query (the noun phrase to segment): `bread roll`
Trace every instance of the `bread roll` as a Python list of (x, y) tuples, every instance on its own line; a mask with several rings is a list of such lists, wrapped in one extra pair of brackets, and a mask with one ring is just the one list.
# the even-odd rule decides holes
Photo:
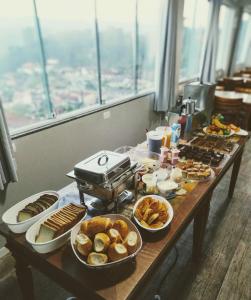
[(91, 252), (88, 256), (87, 261), (88, 264), (93, 265), (102, 265), (106, 263), (107, 263), (108, 259), (107, 255), (102, 253)]
[(112, 227), (112, 223), (110, 218), (103, 217), (97, 216), (98, 217), (93, 217), (92, 219), (82, 222), (81, 226), (81, 230), (82, 232), (90, 237), (94, 236), (97, 233), (104, 232), (108, 230)]
[(123, 220), (116, 220), (113, 225), (113, 228), (117, 230), (118, 230), (118, 231), (123, 239), (127, 236), (128, 232), (128, 227), (127, 223)]
[(119, 243), (121, 243), (122, 242), (122, 238), (119, 232), (114, 228), (110, 228), (112, 229), (109, 229), (107, 233), (112, 243), (114, 242)]
[(77, 235), (76, 240), (76, 247), (79, 253), (85, 256), (88, 256), (92, 249), (92, 242), (88, 236), (82, 233), (81, 233)]
[(104, 252), (106, 251), (110, 244), (110, 239), (108, 235), (104, 233), (98, 233), (95, 235), (94, 242), (94, 250), (97, 252)]
[(137, 244), (138, 238), (137, 233), (134, 231), (130, 231), (125, 240), (124, 245), (125, 245), (127, 249), (129, 254), (131, 254), (135, 252), (137, 248)]
[(126, 247), (123, 244), (119, 243), (113, 243), (109, 246), (108, 251), (108, 256), (111, 261), (115, 261), (119, 260), (128, 256), (128, 252)]

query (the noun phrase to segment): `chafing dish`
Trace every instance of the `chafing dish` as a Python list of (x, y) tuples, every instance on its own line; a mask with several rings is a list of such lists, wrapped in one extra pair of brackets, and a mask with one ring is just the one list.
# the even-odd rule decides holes
[[(131, 161), (127, 155), (104, 150), (97, 153), (75, 165), (74, 170), (68, 173), (67, 176), (75, 180), (77, 184), (79, 191), (81, 203), (85, 205), (84, 193), (96, 197), (102, 201), (106, 211), (109, 211), (108, 207), (113, 207), (112, 203), (114, 204), (115, 210), (117, 210), (118, 204), (118, 199), (120, 195), (127, 187), (129, 179), (134, 185), (138, 183), (135, 177), (137, 163)], [(137, 191), (136, 187), (134, 190)]]

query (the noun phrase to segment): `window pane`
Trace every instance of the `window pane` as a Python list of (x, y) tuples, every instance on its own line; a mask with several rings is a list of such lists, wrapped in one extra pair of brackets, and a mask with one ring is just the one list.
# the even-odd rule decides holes
[(81, 1), (83, 0), (37, 0), (37, 6), (41, 27), (47, 61), (47, 69), (51, 98), (57, 114), (69, 112), (81, 108), (96, 104), (98, 102), (97, 85), (97, 70), (95, 40), (94, 27), (94, 8), (93, 1), (89, 0)]
[(231, 49), (230, 44), (232, 37), (233, 29), (234, 13), (234, 9), (232, 9), (224, 5), (222, 5), (220, 9), (219, 22), (219, 36), (218, 51), (217, 56), (216, 69), (218, 70), (222, 69), (222, 70), (226, 71), (227, 66)]
[(239, 64), (244, 64), (246, 61), (248, 57), (248, 51), (250, 51), (251, 43), (251, 15), (247, 13), (244, 13), (242, 17), (240, 32), (238, 40), (238, 47), (236, 59), (236, 63)]
[(180, 76), (180, 80), (189, 79), (198, 76), (201, 68), (202, 58), (206, 32), (208, 21), (209, 4), (207, 0), (185, 0), (184, 4), (183, 21), (183, 30), (181, 62)]
[(40, 50), (34, 24), (34, 14), (32, 0), (25, 0), (21, 1), (11, 0), (8, 1), (0, 0), (0, 42), (1, 46), (0, 51), (0, 97), (2, 100), (10, 130), (22, 127), (36, 122), (40, 120), (48, 118), (49, 114), (48, 102), (46, 100), (42, 82), (42, 71), (40, 61)]
[(102, 96), (103, 100), (108, 101), (134, 94), (133, 63), (133, 41), (135, 18), (135, 0), (97, 0), (97, 12), (99, 24), (100, 40), (101, 71), (102, 89)]
[(161, 1), (159, 0), (152, 1), (146, 0), (138, 0), (138, 13), (139, 35), (139, 59), (138, 63), (139, 67), (138, 73), (139, 77), (138, 82), (138, 90), (153, 89), (154, 87), (154, 77), (155, 67), (156, 47), (158, 43), (159, 28), (160, 6)]

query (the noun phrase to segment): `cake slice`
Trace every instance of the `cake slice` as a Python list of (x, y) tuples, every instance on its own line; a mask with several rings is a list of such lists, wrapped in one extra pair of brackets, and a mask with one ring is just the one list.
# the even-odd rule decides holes
[(50, 241), (55, 238), (55, 237), (57, 234), (57, 230), (53, 228), (52, 227), (45, 224), (41, 224), (38, 235), (37, 235), (36, 239), (36, 243), (44, 243)]

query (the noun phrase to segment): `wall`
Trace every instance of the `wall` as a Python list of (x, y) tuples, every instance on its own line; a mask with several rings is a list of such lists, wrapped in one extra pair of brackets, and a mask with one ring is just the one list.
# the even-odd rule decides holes
[(8, 208), (29, 195), (48, 189), (58, 190), (72, 181), (64, 175), (71, 170), (76, 163), (90, 155), (102, 149), (113, 150), (122, 145), (135, 145), (145, 139), (145, 128), (149, 128), (158, 124), (159, 116), (152, 111), (153, 105), (153, 94), (147, 96), (113, 107), (109, 109), (111, 116), (109, 119), (104, 119), (103, 115), (104, 111), (97, 112), (93, 114), (53, 127), (22, 137), (15, 139), (16, 149), (17, 147), (16, 157), (18, 169), (19, 182), (10, 184), (5, 192), (0, 193), (0, 216)]

